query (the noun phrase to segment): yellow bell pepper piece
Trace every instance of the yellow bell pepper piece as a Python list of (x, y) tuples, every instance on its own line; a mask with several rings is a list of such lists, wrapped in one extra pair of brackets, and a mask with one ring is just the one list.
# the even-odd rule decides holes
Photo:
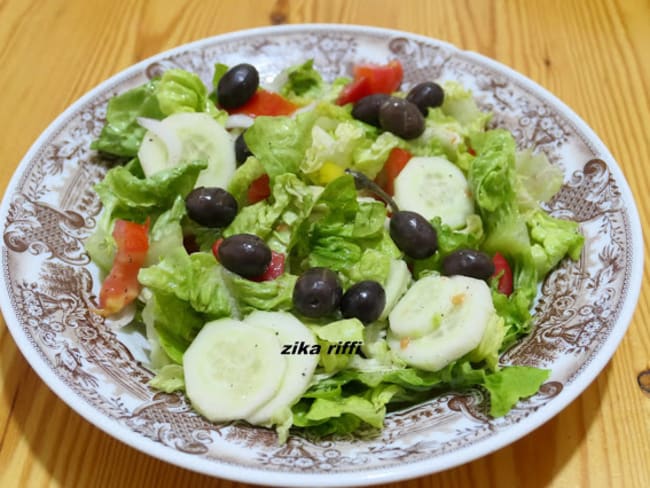
[(319, 171), (319, 180), (321, 184), (325, 185), (336, 179), (344, 174), (344, 168), (334, 163), (330, 162), (325, 162), (321, 167)]

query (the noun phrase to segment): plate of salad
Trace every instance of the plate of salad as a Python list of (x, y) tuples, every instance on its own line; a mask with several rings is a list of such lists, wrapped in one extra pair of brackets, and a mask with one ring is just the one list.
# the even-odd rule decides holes
[(641, 281), (642, 239), (636, 207), (622, 172), (602, 142), (576, 114), (543, 88), (499, 63), (433, 39), (397, 31), (357, 26), (294, 25), (237, 32), (192, 43), (147, 59), (101, 84), (66, 110), (37, 140), (17, 169), (2, 203), (2, 311), (17, 345), (45, 382), (78, 413), (114, 437), (159, 459), (214, 476), (277, 486), (356, 486), (420, 476), (468, 462), (517, 440), (557, 414), (590, 384), (614, 353), (635, 308)]

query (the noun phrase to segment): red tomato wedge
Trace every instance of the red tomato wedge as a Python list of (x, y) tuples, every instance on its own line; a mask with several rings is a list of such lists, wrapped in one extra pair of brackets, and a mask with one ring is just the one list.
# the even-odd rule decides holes
[(369, 80), (363, 76), (362, 78), (354, 80), (345, 86), (340, 93), (336, 103), (341, 106), (349, 103), (353, 103), (371, 94)]
[(271, 261), (269, 265), (263, 274), (258, 277), (252, 278), (251, 280), (256, 282), (271, 281), (275, 279), (284, 273), (285, 265), (285, 258), (284, 254), (271, 251), (272, 256)]
[(382, 170), (382, 174), (380, 178), (382, 188), (390, 195), (394, 196), (394, 182), (396, 178), (404, 168), (412, 156), (411, 153), (403, 149), (397, 147), (392, 149)]
[(235, 109), (228, 110), (228, 114), (244, 114), (252, 117), (259, 116), (274, 116), (289, 115), (297, 110), (299, 106), (291, 102), (277, 93), (260, 89), (243, 105)]
[(248, 190), (247, 196), (249, 204), (253, 204), (265, 199), (271, 195), (269, 175), (264, 174), (252, 182)]
[(403, 69), (401, 63), (397, 60), (393, 60), (385, 65), (365, 64), (355, 66), (353, 72), (356, 79), (364, 77), (368, 79), (371, 93), (382, 93), (389, 94), (397, 90), (402, 82), (403, 74)]
[(144, 224), (139, 224), (123, 220), (117, 220), (112, 234), (117, 244), (117, 249), (112, 268), (109, 274), (103, 283), (100, 292), (99, 301), (100, 309), (96, 312), (103, 316), (109, 316), (120, 311), (137, 297), (140, 291), (140, 286), (137, 280), (137, 275), (145, 260), (149, 245), (148, 238), (148, 221)]
[(403, 74), (403, 69), (401, 63), (397, 60), (393, 60), (385, 65), (367, 64), (356, 65), (353, 70), (354, 76), (354, 80), (344, 87), (337, 100), (337, 105), (344, 105), (348, 103), (353, 103), (368, 95), (380, 93), (389, 94), (397, 90), (402, 82)]
[(495, 272), (493, 276), (494, 277), (500, 276), (497, 288), (499, 292), (509, 296), (513, 290), (513, 276), (512, 271), (508, 262), (498, 251), (493, 257), (493, 261), (495, 268)]
[(218, 261), (219, 258), (218, 255), (218, 251), (220, 246), (223, 241), (222, 237), (213, 243), (212, 248), (212, 252), (215, 257)]

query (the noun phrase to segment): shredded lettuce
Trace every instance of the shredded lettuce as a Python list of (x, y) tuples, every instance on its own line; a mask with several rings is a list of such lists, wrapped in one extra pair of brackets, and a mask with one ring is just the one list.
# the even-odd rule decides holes
[[(541, 206), (561, 188), (564, 173), (541, 153), (517, 150), (513, 135), (504, 129), (486, 130), (492, 114), (481, 110), (470, 91), (455, 82), (444, 82), (444, 103), (427, 111), (424, 134), (408, 141), (353, 118), (350, 104), (342, 107), (333, 103), (347, 79), (326, 82), (310, 60), (285, 70), (277, 79), (279, 93), (298, 105), (309, 106), (293, 116), (259, 116), (243, 135), (253, 155), (238, 167), (227, 188), (240, 205), (236, 218), (225, 229), (204, 228), (188, 218), (184, 200), (206, 165), (198, 160), (145, 178), (136, 156), (145, 131), (136, 121), (139, 116), (160, 119), (178, 112), (205, 112), (223, 122), (228, 115), (216, 108), (215, 99), (197, 75), (177, 68), (108, 101), (106, 124), (92, 148), (107, 154), (132, 159), (129, 164), (112, 168), (95, 188), (105, 208), (85, 246), (92, 259), (105, 274), (112, 268), (116, 245), (111, 234), (116, 218), (149, 223), (149, 252), (137, 279), (143, 287), (139, 299), (150, 347), (151, 367), (158, 371), (149, 384), (165, 392), (184, 390), (183, 354), (206, 322), (220, 317), (242, 317), (256, 310), (292, 311), (295, 281), (303, 270), (321, 265), (337, 272), (344, 290), (358, 281), (374, 280), (387, 287), (392, 262), (404, 258), (416, 280), (440, 270), (442, 259), (459, 248), (503, 253), (512, 267), (515, 289), (509, 297), (499, 292), (497, 277), (489, 280), (495, 310), (476, 349), (433, 373), (410, 367), (392, 353), (386, 341), (388, 324), (385, 315), (371, 325), (337, 315), (321, 321), (305, 320), (322, 349), (312, 387), (292, 406), (279, 410), (273, 421), (282, 440), (294, 426), (318, 435), (344, 435), (364, 428), (381, 429), (387, 411), (428, 399), (442, 391), (478, 388), (488, 396), (491, 416), (503, 416), (521, 399), (534, 394), (549, 376), (549, 371), (526, 366), (500, 366), (499, 354), (532, 329), (531, 308), (542, 279), (565, 258), (579, 259), (584, 240), (577, 223), (552, 217)], [(438, 252), (423, 261), (405, 258), (388, 234), (386, 205), (360, 197), (352, 177), (343, 172), (350, 167), (373, 179), (380, 174), (391, 151), (398, 146), (417, 156), (443, 156), (458, 166), (467, 177), (476, 208), (462, 229), (450, 229), (437, 216), (431, 222), (437, 233)], [(249, 232), (263, 238), (272, 250), (285, 255), (285, 272), (274, 280), (259, 282), (246, 279), (225, 269), (210, 251), (218, 238)], [(247, 195), (251, 183), (265, 174), (270, 178), (271, 196), (251, 205)], [(362, 354), (328, 354), (329, 347), (344, 342), (363, 341)], [(215, 90), (229, 66), (216, 63), (212, 83)], [(183, 244), (184, 236), (193, 236), (201, 250), (189, 255)], [(412, 282), (409, 274), (400, 293)]]

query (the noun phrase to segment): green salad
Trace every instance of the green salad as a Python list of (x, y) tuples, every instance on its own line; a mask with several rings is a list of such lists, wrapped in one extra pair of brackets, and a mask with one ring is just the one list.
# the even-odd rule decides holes
[(576, 223), (551, 217), (540, 205), (561, 189), (563, 173), (534, 148), (518, 148), (510, 131), (487, 127), (492, 114), (480, 110), (470, 92), (455, 81), (421, 80), (413, 86), (402, 84), (402, 65), (395, 59), (384, 65), (358, 64), (352, 77), (326, 82), (310, 60), (282, 71), (271, 86), (261, 87), (255, 66), (215, 64), (213, 86), (208, 89), (197, 75), (177, 68), (109, 100), (105, 127), (91, 147), (117, 161), (95, 188), (104, 206), (95, 231), (86, 241), (86, 250), (103, 275), (97, 312), (107, 317), (127, 317), (148, 338), (152, 387), (166, 392), (183, 392), (199, 414), (214, 422), (241, 421), (276, 429), (282, 442), (291, 430), (317, 436), (349, 434), (362, 429), (381, 429), (387, 412), (426, 401), (445, 392), (481, 388), (491, 417), (503, 416), (521, 399), (535, 394), (551, 372), (524, 365), (500, 365), (499, 355), (532, 330), (532, 308), (540, 284), (563, 258), (579, 259), (584, 240)]

